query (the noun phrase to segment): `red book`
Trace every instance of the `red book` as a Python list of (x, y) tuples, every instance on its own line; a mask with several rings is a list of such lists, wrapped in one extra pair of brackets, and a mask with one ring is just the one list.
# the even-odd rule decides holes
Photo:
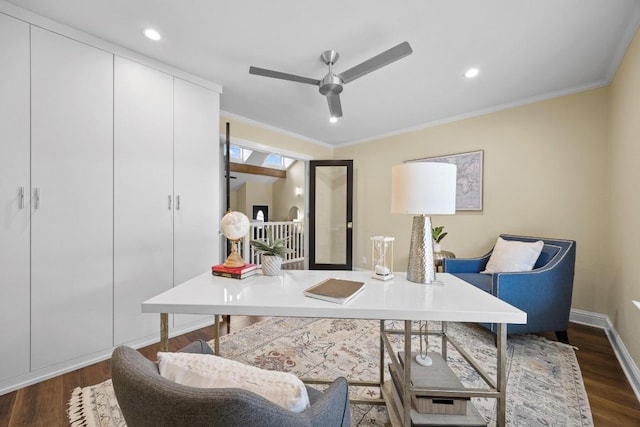
[(239, 267), (226, 267), (222, 264), (212, 266), (212, 272), (221, 272), (235, 274), (242, 274), (257, 269), (257, 265), (248, 263), (243, 266)]
[(223, 264), (212, 266), (212, 273), (213, 275), (231, 278), (238, 279), (243, 279), (251, 276), (257, 273), (257, 265), (253, 264), (246, 264), (241, 267), (225, 267)]

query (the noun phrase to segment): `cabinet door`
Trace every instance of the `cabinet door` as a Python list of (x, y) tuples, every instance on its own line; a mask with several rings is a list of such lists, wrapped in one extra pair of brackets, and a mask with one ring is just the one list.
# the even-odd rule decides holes
[[(219, 238), (218, 234), (220, 217), (219, 198), (219, 95), (215, 92), (185, 81), (174, 78), (174, 191), (176, 199), (176, 209), (174, 213), (174, 282), (176, 286), (191, 278), (210, 270), (211, 266), (219, 262)], [(193, 316), (175, 315), (175, 326), (178, 327), (194, 320)]]
[(157, 338), (159, 331), (158, 315), (141, 313), (141, 302), (172, 287), (173, 281), (173, 77), (131, 61), (115, 56), (114, 119), (114, 157), (115, 161), (114, 180), (114, 345), (152, 335)]
[(29, 117), (29, 25), (0, 13), (0, 88), (0, 278), (0, 312), (3, 318), (0, 327), (0, 380), (29, 372), (29, 329), (30, 325), (29, 310), (29, 235), (30, 231), (29, 214), (29, 149), (30, 122)]
[(32, 231), (31, 262), (32, 370), (38, 369), (112, 347), (113, 270), (113, 55), (33, 26), (31, 34), (32, 142)]

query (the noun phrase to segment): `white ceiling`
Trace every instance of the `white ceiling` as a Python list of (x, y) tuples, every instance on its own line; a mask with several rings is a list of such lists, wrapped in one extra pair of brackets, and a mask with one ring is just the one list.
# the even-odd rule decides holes
[[(222, 85), (221, 110), (316, 141), (333, 145), (351, 143), (536, 100), (609, 84), (640, 19), (640, 0), (326, 0), (314, 3), (298, 0), (10, 0), (14, 4)], [(330, 124), (327, 101), (314, 86), (250, 75), (249, 65), (320, 79), (328, 72), (319, 55), (330, 48), (341, 54), (334, 71), (339, 73), (405, 40), (411, 43), (413, 54), (348, 84), (341, 95), (344, 117), (336, 124)], [(151, 25), (164, 36), (158, 43), (143, 37), (142, 30)], [(461, 76), (470, 65), (480, 67), (480, 76), (468, 81)]]

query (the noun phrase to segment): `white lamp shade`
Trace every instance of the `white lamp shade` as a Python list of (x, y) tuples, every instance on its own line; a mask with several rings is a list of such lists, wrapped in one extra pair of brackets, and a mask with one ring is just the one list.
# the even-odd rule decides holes
[(392, 213), (422, 215), (455, 214), (456, 204), (456, 182), (457, 166), (452, 164), (435, 162), (410, 162), (392, 167)]

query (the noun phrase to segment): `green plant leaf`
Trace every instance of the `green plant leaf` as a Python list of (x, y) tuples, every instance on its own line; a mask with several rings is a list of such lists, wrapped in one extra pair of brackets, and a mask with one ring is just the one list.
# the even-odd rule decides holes
[(274, 255), (283, 258), (285, 257), (287, 253), (292, 251), (286, 247), (286, 241), (289, 240), (284, 238), (274, 239), (273, 234), (271, 229), (267, 227), (266, 234), (266, 240), (250, 240), (257, 254)]
[(437, 237), (436, 243), (440, 243), (440, 242), (448, 233), (449, 232), (445, 232), (441, 234)]
[(444, 226), (438, 226), (436, 227), (432, 227), (432, 236), (434, 243), (438, 243), (449, 233), (445, 232), (443, 234)]

